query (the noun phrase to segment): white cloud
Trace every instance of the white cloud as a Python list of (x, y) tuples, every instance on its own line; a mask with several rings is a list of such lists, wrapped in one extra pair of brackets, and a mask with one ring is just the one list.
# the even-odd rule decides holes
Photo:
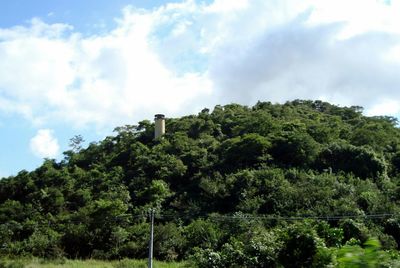
[(389, 115), (393, 116), (399, 114), (400, 114), (400, 100), (387, 99), (383, 99), (375, 104), (366, 111), (367, 116), (368, 115)]
[(30, 141), (30, 148), (34, 155), (41, 158), (54, 158), (58, 156), (60, 147), (59, 146), (57, 139), (53, 136), (53, 131), (49, 129), (40, 129), (37, 133)]
[(155, 113), (162, 112), (172, 116), (198, 111), (200, 108), (218, 103), (237, 102), (251, 104), (260, 99), (279, 101), (297, 98), (318, 98), (346, 105), (363, 105), (370, 111), (392, 99), (400, 100), (399, 49), (400, 20), (397, 14), (400, 1), (393, 1), (388, 5), (381, 1), (369, 0), (333, 1), (310, 0), (306, 1), (284, 0), (244, 0), (236, 1), (216, 0), (210, 4), (199, 3), (190, 0), (179, 3), (167, 4), (157, 9), (147, 10), (126, 7), (114, 30), (101, 35), (83, 36), (69, 25), (61, 24), (47, 24), (35, 18), (28, 26), (19, 26), (0, 30), (0, 112), (19, 113), (39, 126), (55, 120), (81, 126), (92, 124), (98, 127), (111, 127), (150, 117)]
[[(214, 91), (218, 93), (220, 102), (227, 100), (241, 103), (252, 104), (260, 99), (280, 102), (297, 98), (318, 98), (344, 105), (362, 105), (368, 110), (377, 111), (371, 108), (381, 102), (385, 103), (388, 99), (400, 99), (400, 71), (400, 62), (392, 57), (389, 61), (387, 52), (396, 53), (393, 49), (400, 43), (399, 35), (393, 33), (391, 26), (386, 31), (385, 25), (355, 30), (355, 26), (370, 18), (364, 14), (372, 15), (374, 7), (380, 10), (382, 3), (368, 1), (366, 12), (363, 8), (351, 11), (356, 19), (352, 20), (350, 16), (343, 19), (340, 12), (347, 12), (345, 3), (339, 3), (337, 9), (328, 9), (332, 18), (328, 22), (319, 16), (317, 7), (325, 5), (328, 1), (318, 1), (318, 4), (311, 5), (312, 1), (308, 1), (308, 7), (298, 6), (297, 12), (287, 12), (287, 6), (292, 11), (296, 9), (290, 6), (291, 1), (283, 1), (263, 8), (261, 3), (243, 11), (236, 19), (228, 24), (228, 31), (232, 34), (224, 36), (224, 41), (214, 48), (214, 53), (209, 66), (209, 74), (215, 85)], [(399, 25), (393, 9), (384, 13), (378, 11), (376, 20), (385, 19), (392, 26)], [(277, 19), (264, 24), (258, 22), (259, 17), (268, 18), (267, 14), (273, 14)], [(242, 26), (236, 27), (242, 21), (242, 17), (248, 18)], [(251, 24), (255, 30), (246, 34)], [(235, 27), (229, 30), (230, 25)]]
[(124, 123), (152, 115), (160, 111), (172, 114), (179, 112), (182, 106), (189, 107), (188, 103), (211, 93), (211, 84), (204, 73), (186, 72), (178, 75), (164, 65), (152, 48), (151, 33), (157, 14), (127, 9), (124, 16), (119, 22), (119, 26), (107, 35), (83, 37), (77, 33), (73, 33), (68, 25), (48, 25), (36, 19), (32, 21), (30, 28), (21, 27), (0, 31), (0, 100), (8, 104), (0, 109), (7, 112), (18, 112), (40, 125), (55, 119), (64, 121), (80, 126), (91, 123), (100, 127)]
[(329, 1), (313, 0), (311, 1), (314, 11), (310, 19), (309, 23), (314, 24), (329, 23), (341, 21), (347, 23), (340, 36), (343, 38), (349, 37), (369, 31), (382, 31), (400, 34), (400, 29), (398, 26), (400, 23), (400, 17), (397, 15), (400, 7), (400, 0), (392, 1), (390, 5), (384, 1), (376, 0), (341, 0)]

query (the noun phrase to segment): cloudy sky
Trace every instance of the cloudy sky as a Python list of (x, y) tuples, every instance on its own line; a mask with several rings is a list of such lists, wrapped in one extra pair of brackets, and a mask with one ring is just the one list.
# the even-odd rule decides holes
[(204, 107), (212, 108), (216, 104), (238, 103), (252, 105), (261, 100), (280, 102), (296, 99), (319, 99), (342, 105), (359, 105), (364, 107), (366, 115), (392, 115), (398, 117), (400, 112), (400, 0), (187, 0), (173, 2), (158, 0), (43, 0), (39, 1), (5, 0), (0, 3), (0, 144), (0, 177), (16, 174), (21, 169), (33, 170), (46, 158), (62, 159), (62, 152), (68, 149), (69, 138), (80, 133), (87, 142), (97, 141), (112, 133), (114, 127), (152, 118), (155, 113), (164, 113), (170, 117), (196, 113)]

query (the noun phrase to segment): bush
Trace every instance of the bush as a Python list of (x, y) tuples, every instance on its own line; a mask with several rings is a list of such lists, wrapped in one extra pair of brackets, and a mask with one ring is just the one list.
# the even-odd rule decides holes
[(343, 143), (336, 143), (330, 145), (321, 152), (318, 158), (318, 164), (322, 170), (323, 169), (331, 168), (336, 171), (352, 172), (356, 176), (364, 179), (367, 178), (375, 178), (381, 174), (385, 174), (387, 169), (385, 161), (372, 150), (365, 147), (358, 147)]
[(221, 253), (220, 252), (221, 258), (221, 263), (223, 263), (225, 267), (244, 267), (248, 257), (244, 251), (244, 245), (242, 242), (238, 241), (232, 241), (229, 243), (227, 243), (222, 246)]
[(31, 252), (35, 256), (45, 258), (49, 258), (53, 259), (62, 257), (64, 253), (60, 247), (60, 241), (61, 235), (57, 232), (49, 228), (43, 228), (45, 229), (36, 230), (29, 238), (26, 242), (25, 247), (27, 252)]
[(393, 267), (391, 263), (391, 257), (385, 252), (381, 250), (381, 246), (378, 239), (372, 238), (374, 239), (369, 239), (364, 243), (363, 248), (357, 245), (355, 246), (345, 246), (338, 251), (338, 257), (339, 267), (348, 267), (352, 268), (363, 267)]
[(221, 254), (210, 249), (206, 249), (196, 248), (194, 250), (194, 254), (190, 256), (190, 261), (195, 267), (202, 268), (220, 268), (225, 267), (227, 266), (223, 265)]
[(183, 252), (183, 247), (186, 242), (181, 232), (181, 229), (177, 227), (174, 223), (168, 223), (164, 225), (159, 225), (155, 227), (154, 242), (154, 249), (155, 257), (160, 260), (173, 261), (182, 258)]
[(318, 247), (320, 243), (319, 239), (315, 232), (307, 226), (298, 224), (289, 227), (283, 235), (283, 246), (281, 251), (279, 254), (279, 259), (283, 266), (288, 267), (309, 267), (312, 265), (314, 257), (318, 251)]
[(215, 249), (218, 245), (219, 241), (222, 236), (222, 232), (219, 229), (217, 225), (208, 220), (199, 219), (194, 221), (185, 228), (186, 240), (187, 238), (186, 248), (191, 248), (198, 247), (203, 249), (208, 248)]
[(249, 267), (276, 267), (278, 261), (279, 253), (281, 250), (283, 245), (278, 236), (272, 231), (267, 231), (265, 230), (259, 233), (255, 233), (248, 243), (246, 243), (246, 250), (245, 254), (247, 259), (245, 260)]
[(366, 227), (361, 223), (355, 221), (351, 219), (344, 219), (346, 220), (342, 220), (339, 224), (340, 226), (343, 230), (344, 238), (343, 242), (345, 243), (351, 239), (353, 239), (352, 238), (361, 242), (361, 244), (367, 241), (368, 237), (368, 231)]

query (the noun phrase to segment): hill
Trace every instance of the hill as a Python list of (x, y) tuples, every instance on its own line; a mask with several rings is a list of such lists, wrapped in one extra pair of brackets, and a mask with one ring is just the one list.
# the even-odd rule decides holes
[(384, 250), (393, 250), (393, 259), (400, 245), (400, 132), (395, 117), (363, 117), (362, 107), (339, 107), (325, 102), (296, 100), (282, 104), (259, 102), (252, 107), (233, 104), (203, 110), (197, 115), (166, 119), (167, 134), (161, 139), (154, 140), (154, 124), (145, 120), (133, 125), (117, 127), (114, 135), (90, 144), (87, 148), (80, 148), (80, 138), (74, 139), (72, 149), (64, 153), (65, 159), (59, 162), (48, 159), (33, 172), (21, 171), (18, 175), (0, 180), (0, 254), (9, 256), (32, 255), (42, 257), (94, 258), (113, 259), (126, 257), (143, 258), (147, 257), (148, 230), (147, 215), (150, 208), (156, 209), (155, 258), (162, 260), (192, 259), (200, 267), (272, 267), (280, 265), (287, 267), (322, 266), (340, 259), (340, 248), (363, 246), (371, 238), (378, 239)]

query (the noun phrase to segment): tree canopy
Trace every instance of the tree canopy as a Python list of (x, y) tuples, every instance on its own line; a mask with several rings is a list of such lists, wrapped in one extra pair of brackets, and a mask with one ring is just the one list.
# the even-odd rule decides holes
[(390, 117), (368, 117), (363, 115), (361, 107), (340, 107), (321, 101), (297, 100), (281, 104), (259, 102), (251, 107), (236, 104), (218, 105), (212, 110), (204, 109), (196, 115), (165, 119), (167, 132), (162, 139), (153, 140), (154, 124), (146, 120), (134, 125), (128, 125), (115, 128), (115, 134), (82, 149), (83, 136), (78, 135), (71, 139), (71, 150), (64, 153), (65, 157), (62, 161), (47, 159), (33, 172), (21, 171), (16, 175), (0, 180), (0, 255), (9, 256), (32, 255), (42, 257), (97, 258), (113, 259), (127, 257), (146, 258), (148, 234), (147, 214), (150, 208), (156, 208), (155, 257), (164, 260), (191, 259), (198, 267), (316, 267), (348, 261), (343, 255), (346, 248), (355, 248), (361, 252), (365, 244), (374, 237), (381, 248), (395, 252), (385, 259), (389, 266), (400, 246), (400, 135), (397, 119)]

